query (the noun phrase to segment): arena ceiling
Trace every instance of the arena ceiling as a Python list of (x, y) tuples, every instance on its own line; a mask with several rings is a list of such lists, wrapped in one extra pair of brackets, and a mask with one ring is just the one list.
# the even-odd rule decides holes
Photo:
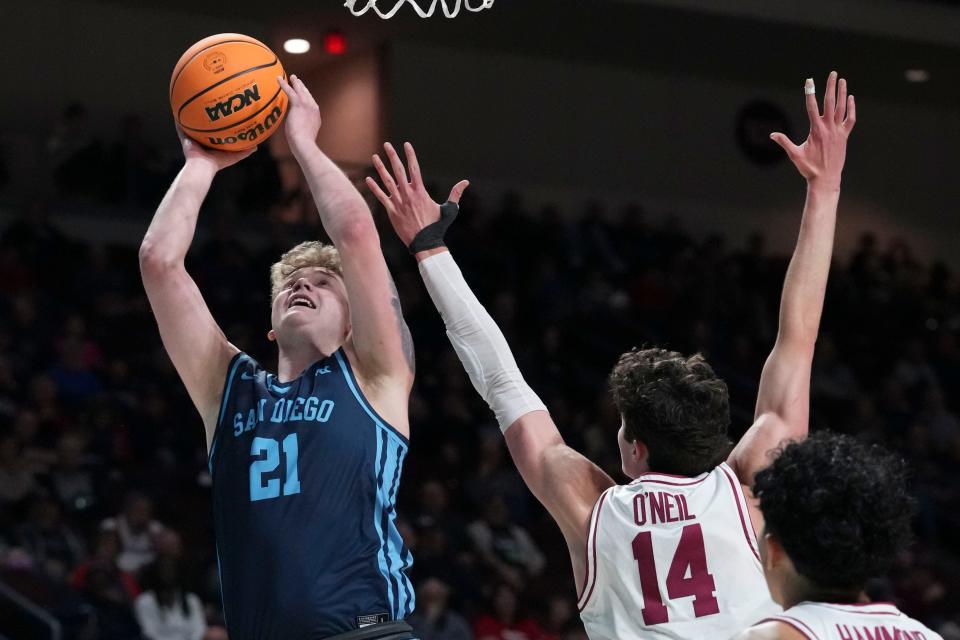
[[(749, 85), (791, 86), (804, 77), (836, 68), (867, 92), (883, 92), (886, 101), (960, 108), (960, 8), (954, 3), (930, 3), (901, 0), (807, 0), (799, 12), (798, 3), (761, 0), (499, 0), (492, 10), (448, 20), (438, 17), (422, 21), (407, 11), (387, 23), (373, 16), (352, 17), (339, 0), (288, 0), (271, 4), (271, 32), (317, 38), (327, 29), (338, 28), (346, 33), (353, 47), (373, 46), (395, 37), (446, 46), (485, 49), (569, 60), (574, 63), (638, 68), (657, 73), (710, 77)], [(204, 6), (191, 0), (123, 0), (124, 5), (203, 12)], [(263, 14), (263, 1), (233, 0), (229, 10), (245, 17)], [(903, 71), (913, 68), (928, 70), (931, 81), (921, 84), (906, 83)], [(221, 12), (223, 7), (210, 5), (210, 12)], [(384, 6), (393, 6), (394, 0), (380, 0)], [(810, 10), (817, 2), (823, 11)]]

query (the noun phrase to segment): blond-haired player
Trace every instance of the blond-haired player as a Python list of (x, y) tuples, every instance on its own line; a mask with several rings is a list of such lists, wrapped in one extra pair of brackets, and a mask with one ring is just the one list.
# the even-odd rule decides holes
[(611, 375), (611, 388), (623, 420), (618, 435), (624, 473), (635, 481), (619, 487), (598, 467), (566, 445), (543, 404), (524, 381), (502, 334), (468, 287), (442, 240), (466, 183), (459, 182), (442, 208), (425, 192), (413, 147), (406, 146), (409, 179), (397, 154), (388, 148), (393, 175), (375, 158), (386, 192), (370, 178), (367, 184), (386, 208), (396, 232), (415, 254), (426, 286), (444, 321), (450, 339), (474, 385), (494, 411), (514, 461), (529, 488), (554, 517), (566, 540), (580, 597), (581, 618), (593, 640), (648, 638), (726, 638), (776, 609), (764, 581), (757, 545), (763, 520), (749, 492), (755, 473), (770, 463), (768, 452), (784, 440), (803, 439), (808, 429), (809, 377), (831, 258), (841, 176), (848, 137), (855, 120), (853, 97), (847, 97), (846, 83), (830, 73), (821, 116), (811, 81), (805, 87), (810, 133), (803, 145), (795, 146), (780, 133), (773, 136), (807, 181), (807, 198), (796, 248), (784, 284), (778, 338), (762, 372), (754, 424), (731, 452), (727, 435), (729, 410), (726, 386), (703, 359), (660, 349), (634, 350), (623, 355)]
[(214, 518), (226, 623), (232, 639), (349, 638), (410, 638), (410, 628), (401, 620), (413, 610), (414, 593), (405, 573), (412, 561), (394, 522), (394, 507), (409, 434), (407, 402), (414, 375), (412, 345), (370, 212), (360, 193), (315, 143), (321, 121), (319, 108), (304, 84), (293, 75), (289, 83), (280, 79), (290, 101), (284, 132), (311, 188), (324, 228), (336, 247), (309, 242), (293, 247), (271, 270), (272, 297), (270, 340), (278, 344), (278, 370), (272, 374), (229, 342), (216, 323), (184, 265), (202, 203), (216, 173), (250, 154), (209, 151), (180, 135), (186, 162), (157, 211), (139, 251), (142, 277), (166, 349), (204, 423), (213, 480)]

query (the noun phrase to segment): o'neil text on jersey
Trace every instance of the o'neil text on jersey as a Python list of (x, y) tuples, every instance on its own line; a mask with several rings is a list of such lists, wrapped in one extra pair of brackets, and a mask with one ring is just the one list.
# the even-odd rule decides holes
[(637, 494), (634, 499), (634, 516), (637, 526), (644, 526), (649, 520), (651, 524), (669, 523), (696, 519), (695, 515), (690, 513), (685, 496), (681, 494), (675, 494), (659, 491), (650, 492)]

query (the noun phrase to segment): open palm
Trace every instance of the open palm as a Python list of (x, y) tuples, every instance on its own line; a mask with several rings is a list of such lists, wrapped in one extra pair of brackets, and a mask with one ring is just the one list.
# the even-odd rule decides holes
[(770, 138), (785, 150), (789, 158), (804, 178), (811, 183), (815, 182), (839, 188), (840, 178), (845, 161), (847, 140), (856, 122), (856, 109), (854, 97), (847, 94), (847, 85), (845, 79), (838, 79), (837, 72), (831, 72), (827, 79), (822, 116), (819, 109), (812, 79), (808, 79), (805, 87), (806, 105), (810, 126), (808, 137), (801, 145), (795, 145), (782, 133), (772, 133)]
[[(405, 143), (404, 148), (410, 175), (408, 177), (402, 161), (391, 143), (385, 143), (384, 148), (393, 171), (393, 176), (378, 155), (373, 155), (373, 163), (387, 190), (383, 190), (372, 177), (367, 177), (366, 182), (371, 191), (384, 207), (395, 231), (403, 243), (408, 247), (422, 229), (438, 221), (441, 217), (441, 205), (433, 200), (426, 190), (421, 176), (419, 164), (414, 148), (410, 143)], [(449, 202), (458, 203), (470, 181), (462, 180), (453, 187), (448, 198)]]

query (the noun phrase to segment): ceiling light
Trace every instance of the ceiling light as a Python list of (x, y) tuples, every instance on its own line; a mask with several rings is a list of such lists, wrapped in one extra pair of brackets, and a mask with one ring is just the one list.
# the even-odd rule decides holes
[(909, 69), (905, 71), (905, 78), (908, 82), (915, 83), (920, 83), (927, 82), (930, 78), (930, 73), (924, 69)]
[(286, 52), (293, 54), (302, 54), (307, 53), (310, 49), (310, 44), (306, 39), (294, 38), (293, 39), (289, 39), (284, 42), (283, 47)]

